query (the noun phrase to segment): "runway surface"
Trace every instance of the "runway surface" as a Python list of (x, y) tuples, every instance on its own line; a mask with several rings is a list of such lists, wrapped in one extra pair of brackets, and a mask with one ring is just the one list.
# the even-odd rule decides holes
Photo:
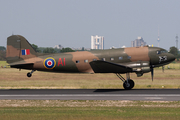
[(0, 92), (0, 99), (3, 100), (7, 100), (5, 99), (11, 100), (15, 100), (13, 99), (20, 100), (67, 100), (136, 100), (155, 101), (179, 101), (180, 99), (180, 89), (134, 89), (130, 90), (118, 89), (1, 89)]

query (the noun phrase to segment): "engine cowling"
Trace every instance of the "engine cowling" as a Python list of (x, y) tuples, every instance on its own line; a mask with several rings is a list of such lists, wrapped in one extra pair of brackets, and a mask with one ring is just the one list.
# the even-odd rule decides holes
[(133, 73), (134, 71), (137, 75), (137, 77), (139, 77), (143, 75), (145, 73), (147, 73), (151, 71), (149, 62), (145, 61), (139, 61), (137, 62), (133, 62), (126, 64), (126, 66), (131, 67), (133, 69)]
[(137, 75), (137, 77), (139, 77), (143, 75), (145, 73), (151, 72), (150, 71), (150, 67), (142, 67), (140, 68), (135, 68), (134, 67), (133, 72), (134, 70)]

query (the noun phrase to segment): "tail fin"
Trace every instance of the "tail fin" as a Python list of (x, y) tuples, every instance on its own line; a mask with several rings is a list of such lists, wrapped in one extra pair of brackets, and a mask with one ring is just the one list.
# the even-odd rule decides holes
[(7, 38), (7, 48), (6, 55), (7, 63), (10, 63), (8, 64), (15, 62), (27, 59), (32, 58), (37, 56), (37, 54), (34, 49), (33, 49), (31, 45), (23, 36), (19, 35), (13, 35)]

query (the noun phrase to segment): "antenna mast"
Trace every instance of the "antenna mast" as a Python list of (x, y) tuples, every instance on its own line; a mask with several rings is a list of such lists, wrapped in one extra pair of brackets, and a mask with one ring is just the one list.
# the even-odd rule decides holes
[(178, 35), (176, 35), (175, 39), (176, 37), (176, 47), (178, 50)]
[(159, 36), (159, 25), (158, 28), (158, 38), (157, 40), (158, 44), (158, 48), (159, 46), (160, 39)]

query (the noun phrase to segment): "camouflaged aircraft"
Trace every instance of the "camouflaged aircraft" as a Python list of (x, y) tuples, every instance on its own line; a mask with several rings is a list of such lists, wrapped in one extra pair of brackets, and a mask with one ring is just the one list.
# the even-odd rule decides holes
[[(135, 85), (133, 80), (130, 77), (130, 73), (136, 73), (138, 77), (142, 76), (145, 73), (151, 72), (152, 79), (153, 81), (153, 68), (163, 66), (175, 60), (175, 57), (164, 49), (156, 47), (150, 47), (146, 46), (142, 47), (134, 47), (114, 49), (86, 51), (76, 52), (59, 53), (53, 54), (47, 54), (41, 55), (36, 52), (29, 43), (23, 36), (19, 35), (13, 35), (7, 38), (7, 51), (6, 55), (7, 59), (7, 62), (12, 68), (25, 69), (31, 70), (31, 72), (27, 73), (27, 77), (31, 77), (33, 72), (37, 70), (40, 71), (46, 71), (64, 73), (115, 73), (123, 82), (123, 87), (126, 89), (132, 89)], [(126, 74), (126, 79), (121, 76), (121, 74)]]

